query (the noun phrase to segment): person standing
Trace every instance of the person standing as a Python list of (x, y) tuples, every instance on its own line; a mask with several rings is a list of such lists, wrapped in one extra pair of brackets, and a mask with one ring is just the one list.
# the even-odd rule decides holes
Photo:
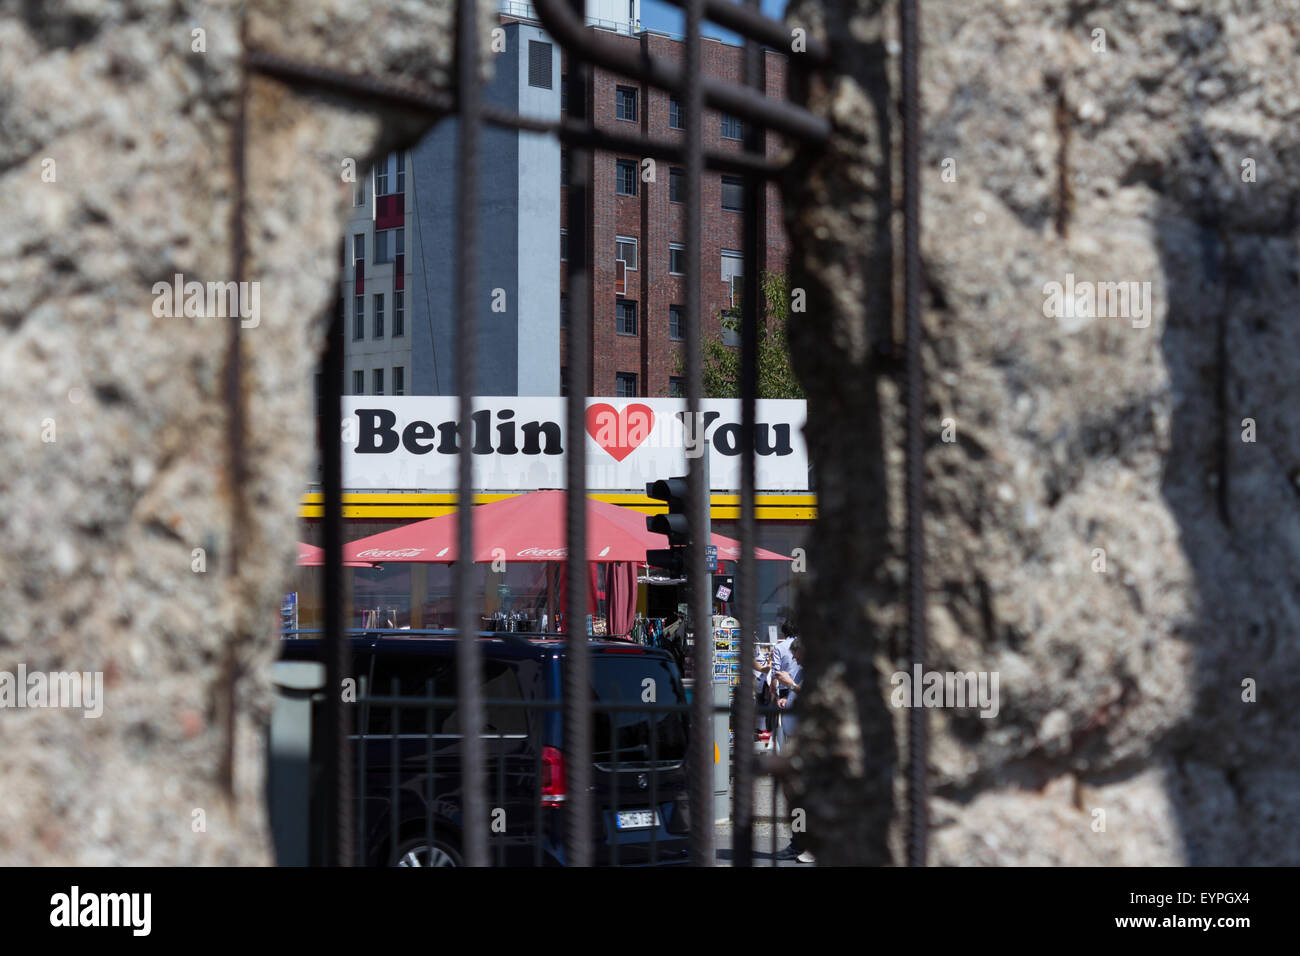
[[(788, 687), (777, 680), (777, 673), (788, 672), (794, 664), (790, 651), (791, 645), (797, 635), (797, 630), (792, 621), (786, 620), (782, 625), (782, 639), (773, 646), (771, 665), (768, 678), (773, 700), (780, 706), (780, 699), (786, 696), (789, 691)], [(776, 719), (774, 741), (775, 748), (779, 753), (784, 743), (783, 715), (777, 714)]]
[(766, 714), (762, 713), (762, 709), (770, 705), (771, 697), (770, 683), (772, 662), (770, 656), (762, 655), (756, 650), (754, 669), (754, 690), (757, 713), (755, 731), (760, 732), (767, 731), (768, 719)]
[[(796, 637), (790, 642), (789, 653), (791, 662), (788, 668), (779, 670), (773, 664), (773, 682), (786, 690), (786, 696), (777, 700), (777, 706), (782, 712), (780, 716), (780, 735), (783, 747), (787, 745), (785, 741), (795, 732), (798, 718), (792, 713), (803, 684), (802, 642)], [(812, 863), (816, 860), (807, 845), (805, 832), (797, 832), (792, 829), (790, 844), (776, 856), (780, 859), (796, 859), (802, 863)], [(786, 801), (790, 805), (790, 797), (787, 790)]]

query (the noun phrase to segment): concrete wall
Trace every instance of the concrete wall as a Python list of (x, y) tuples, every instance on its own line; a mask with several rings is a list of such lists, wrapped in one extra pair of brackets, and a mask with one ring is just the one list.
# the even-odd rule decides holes
[[(124, 0), (111, 4), (4, 4), (0, 14), (0, 58), (7, 76), (0, 112), (0, 400), (0, 500), (0, 671), (89, 673), (102, 679), (102, 714), (88, 717), (78, 708), (24, 708), (0, 712), (0, 865), (253, 865), (273, 862), (267, 830), (264, 747), (277, 610), (294, 572), (298, 501), (314, 460), (312, 381), (334, 302), (339, 245), (353, 190), (340, 174), (348, 158), (359, 167), (424, 133), (428, 124), (368, 100), (293, 90), (263, 76), (248, 78), (244, 280), (259, 284), (260, 321), (239, 331), (238, 364), (229, 362), (231, 317), (180, 315), (160, 308), (154, 286), (179, 274), (203, 282), (234, 282), (235, 127), (241, 88), (241, 16), (247, 11), (249, 40), (263, 50), (339, 71), (362, 69), (384, 81), (449, 90), (454, 8), (444, 1), (390, 8), (382, 18), (353, 0), (276, 3), (271, 17), (260, 3)], [(226, 450), (242, 407), (243, 468), (234, 468)], [(484, 56), (492, 23), (483, 10)]]
[[(921, 225), (924, 406), (921, 416), (930, 671), (1000, 674), (1000, 708), (984, 717), (974, 708), (928, 707), (932, 864), (1293, 864), (1300, 856), (1300, 603), (1300, 419), (1295, 415), (1300, 329), (1295, 322), (1300, 138), (1296, 23), (1274, 4), (1021, 4), (968, 0), (921, 5)], [(795, 259), (792, 283), (807, 290), (807, 312), (790, 323), (792, 358), (808, 393), (809, 453), (817, 468), (819, 515), (799, 606), (807, 642), (808, 717), (799, 721), (797, 785), (819, 864), (903, 859), (900, 759), (905, 762), (908, 709), (893, 701), (894, 674), (907, 671), (903, 398), (891, 331), (898, 314), (896, 5), (875, 0), (794, 0), (786, 20), (830, 39), (835, 76), (810, 84), (809, 105), (833, 127), (826, 150), (802, 153), (783, 185)], [(1141, 314), (1068, 315), (1053, 311), (1048, 286), (1069, 281), (1149, 283)]]

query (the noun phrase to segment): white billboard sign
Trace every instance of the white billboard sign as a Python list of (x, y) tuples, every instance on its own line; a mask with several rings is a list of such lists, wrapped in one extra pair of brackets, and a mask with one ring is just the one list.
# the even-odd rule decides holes
[[(738, 490), (740, 483), (741, 437), (741, 401), (706, 399), (702, 404), (702, 430), (687, 419), (684, 399), (588, 398), (585, 420), (588, 489), (604, 491), (643, 491), (646, 481), (686, 474), (688, 457), (697, 457), (704, 446), (709, 449), (710, 483), (713, 490)], [(344, 487), (349, 489), (450, 490), (456, 489), (458, 444), (457, 399), (438, 396), (344, 396), (343, 401)], [(529, 490), (564, 487), (568, 437), (565, 426), (565, 400), (558, 397), (476, 397), (469, 440), (474, 459), (474, 486), (480, 490)], [(758, 400), (755, 438), (757, 491), (806, 491), (809, 485), (807, 452), (803, 434), (807, 406), (804, 400)]]

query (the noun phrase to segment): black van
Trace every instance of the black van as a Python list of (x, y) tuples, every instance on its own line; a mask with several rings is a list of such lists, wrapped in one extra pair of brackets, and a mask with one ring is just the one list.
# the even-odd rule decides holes
[[(357, 689), (353, 725), (358, 861), (361, 865), (461, 866), (461, 731), (455, 706), (413, 706), (417, 699), (456, 697), (456, 638), (449, 632), (388, 631), (349, 636)], [(600, 866), (687, 863), (687, 746), (689, 738), (685, 691), (670, 653), (630, 643), (590, 640), (593, 707), (592, 826), (593, 858)], [(563, 865), (567, 798), (562, 685), (566, 641), (561, 637), (486, 634), (479, 636), (483, 666), (484, 736), (490, 861), (506, 865)], [(324, 660), (321, 639), (288, 635), (281, 641), (285, 660)], [(683, 706), (671, 712), (600, 711), (601, 705), (650, 701)], [(321, 823), (319, 801), (313, 800), (313, 822)], [(316, 707), (316, 720), (324, 720), (324, 707)], [(404, 698), (396, 707), (384, 699)], [(528, 706), (556, 701), (559, 706)]]

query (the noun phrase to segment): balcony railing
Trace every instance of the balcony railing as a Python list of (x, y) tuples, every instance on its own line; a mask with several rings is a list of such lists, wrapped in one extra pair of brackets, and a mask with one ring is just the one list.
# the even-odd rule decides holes
[[(585, 20), (586, 24), (600, 29), (625, 35), (634, 35), (640, 32), (640, 20), (626, 20), (618, 21), (601, 19), (587, 16)], [(540, 19), (531, 3), (523, 2), (516, 0), (499, 0), (499, 12), (503, 14), (521, 19), (540, 23)]]

